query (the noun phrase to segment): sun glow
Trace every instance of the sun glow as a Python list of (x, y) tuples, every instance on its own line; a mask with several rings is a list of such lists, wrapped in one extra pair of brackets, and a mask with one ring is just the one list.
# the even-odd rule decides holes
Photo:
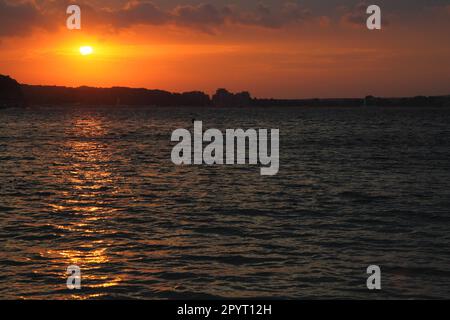
[(93, 48), (90, 46), (81, 46), (79, 50), (81, 54), (82, 55), (84, 56), (89, 55), (93, 53)]

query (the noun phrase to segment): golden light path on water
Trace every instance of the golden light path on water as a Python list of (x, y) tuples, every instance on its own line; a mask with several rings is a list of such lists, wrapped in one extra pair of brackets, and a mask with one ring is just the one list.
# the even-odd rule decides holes
[[(151, 219), (151, 207), (157, 207), (162, 198), (156, 189), (152, 191), (155, 197), (144, 201), (131, 190), (133, 184), (141, 178), (137, 176), (127, 177), (119, 170), (113, 170), (114, 161), (118, 156), (109, 144), (108, 136), (111, 132), (105, 119), (95, 113), (81, 112), (73, 115), (73, 125), (66, 127), (63, 152), (60, 156), (65, 164), (55, 176), (57, 184), (64, 186), (50, 199), (48, 204), (56, 222), (52, 227), (62, 232), (65, 236), (53, 246), (38, 247), (38, 253), (41, 258), (46, 260), (52, 274), (59, 279), (55, 285), (57, 299), (94, 299), (110, 295), (116, 287), (120, 291), (134, 281), (152, 283), (152, 289), (156, 292), (173, 292), (181, 288), (179, 283), (161, 281), (157, 274), (163, 274), (172, 269), (173, 273), (186, 272), (184, 265), (162, 270), (160, 262), (141, 265), (138, 261), (152, 259), (159, 261), (166, 261), (175, 253), (167, 248), (182, 248), (187, 245), (185, 236), (191, 231), (183, 227), (189, 227), (190, 223), (185, 217), (174, 222), (179, 223), (181, 230), (173, 229), (168, 239), (161, 235), (158, 239), (150, 239), (121, 228), (120, 220), (133, 218), (131, 214), (123, 214), (131, 211), (135, 200), (150, 214), (146, 215)], [(65, 269), (73, 264), (81, 268), (81, 292), (69, 291), (66, 287), (67, 274)], [(232, 269), (221, 268), (217, 270), (211, 270), (212, 274), (232, 276), (237, 273), (243, 275), (248, 271), (244, 268)], [(154, 176), (150, 169), (142, 173), (142, 177)], [(133, 246), (148, 248), (140, 252), (133, 252)], [(188, 185), (178, 184), (179, 189), (190, 188), (190, 181)], [(130, 259), (136, 263), (137, 269), (129, 267)], [(120, 159), (130, 167), (128, 156)], [(125, 198), (124, 203), (118, 204), (121, 197)]]
[[(111, 156), (108, 152), (106, 146), (96, 138), (102, 137), (105, 133), (100, 119), (92, 116), (75, 120), (71, 134), (81, 137), (81, 141), (67, 140), (66, 145), (68, 151), (64, 155), (72, 165), (66, 170), (61, 182), (72, 186), (72, 192), (63, 191), (54, 198), (65, 200), (50, 204), (54, 213), (58, 215), (63, 215), (70, 211), (72, 218), (70, 223), (57, 225), (55, 227), (74, 234), (78, 233), (81, 240), (73, 249), (45, 249), (40, 252), (41, 256), (50, 259), (53, 265), (78, 265), (82, 271), (82, 285), (84, 290), (89, 289), (113, 287), (118, 285), (123, 281), (123, 277), (112, 273), (98, 272), (97, 270), (110, 263), (109, 249), (115, 244), (106, 236), (112, 232), (98, 226), (98, 221), (111, 219), (116, 209), (108, 207), (107, 203), (97, 198), (103, 190), (107, 190), (113, 185), (117, 189), (108, 163)], [(74, 294), (69, 297), (74, 299), (87, 299), (101, 297), (101, 294), (94, 293), (92, 294)], [(61, 283), (64, 284), (69, 274), (61, 272)], [(98, 240), (86, 240), (92, 236)]]

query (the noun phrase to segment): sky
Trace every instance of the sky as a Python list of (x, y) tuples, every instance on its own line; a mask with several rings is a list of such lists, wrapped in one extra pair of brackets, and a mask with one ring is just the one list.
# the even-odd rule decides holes
[[(181, 92), (198, 90), (210, 93), (221, 87), (234, 91), (250, 91), (253, 96), (268, 98), (327, 98), (377, 96), (450, 95), (450, 0), (379, 0), (370, 2), (357, 0), (287, 0), (152, 0), (93, 0), (89, 1), (31, 0), (0, 0), (0, 74), (10, 75), (21, 83), (50, 85), (111, 87), (116, 86), (141, 87)], [(377, 4), (382, 9), (382, 30), (369, 31), (366, 27), (366, 8), (371, 4)], [(67, 30), (66, 25), (66, 9), (69, 4), (78, 4), (81, 9), (81, 30)], [(79, 51), (80, 46), (91, 46), (95, 52), (84, 57)]]

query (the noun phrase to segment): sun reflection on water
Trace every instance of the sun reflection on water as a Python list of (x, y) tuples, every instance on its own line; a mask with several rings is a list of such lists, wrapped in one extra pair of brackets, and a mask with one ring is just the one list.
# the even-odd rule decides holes
[[(102, 294), (92, 293), (92, 289), (118, 286), (123, 281), (123, 277), (107, 273), (103, 270), (111, 261), (109, 250), (113, 245), (112, 240), (107, 236), (119, 232), (109, 227), (107, 222), (113, 217), (118, 209), (110, 207), (108, 201), (105, 197), (105, 192), (118, 192), (118, 184), (114, 184), (114, 176), (109, 164), (111, 157), (108, 146), (102, 138), (107, 132), (100, 118), (92, 116), (74, 120), (73, 126), (68, 129), (64, 153), (65, 164), (61, 169), (59, 183), (66, 187), (54, 197), (49, 205), (53, 213), (61, 218), (59, 224), (53, 225), (57, 229), (78, 239), (77, 243), (68, 248), (63, 244), (51, 249), (41, 250), (40, 255), (50, 260), (54, 265), (63, 266), (76, 265), (81, 268), (82, 276), (82, 287), (91, 290), (87, 293), (70, 295), (75, 299), (90, 299), (100, 297)], [(60, 272), (62, 278), (67, 279), (65, 269)], [(65, 285), (65, 280), (60, 282)]]

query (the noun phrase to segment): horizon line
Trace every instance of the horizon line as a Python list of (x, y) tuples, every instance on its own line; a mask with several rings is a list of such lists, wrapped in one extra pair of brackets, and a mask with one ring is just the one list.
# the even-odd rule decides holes
[[(232, 93), (236, 93), (249, 92), (252, 99), (261, 100), (353, 100), (360, 99), (364, 100), (368, 97), (388, 99), (414, 98), (421, 97), (450, 97), (450, 93), (445, 94), (431, 95), (418, 94), (412, 95), (384, 96), (369, 94), (363, 96), (343, 97), (331, 97), (327, 98), (319, 97), (288, 98), (270, 97), (262, 97), (252, 96), (251, 92), (247, 90), (242, 90), (233, 92), (228, 90), (226, 87), (222, 86), (215, 90), (224, 89)], [(161, 91), (173, 94), (179, 94), (197, 92), (203, 93), (211, 98), (216, 94), (201, 90), (179, 91), (171, 91), (166, 89), (142, 87), (133, 87), (121, 85), (109, 86), (95, 86), (83, 85), (73, 86), (50, 84), (38, 84), (22, 83), (18, 81), (10, 75), (0, 73), (0, 76), (5, 76), (17, 81), (19, 85), (24, 86), (58, 87), (73, 89), (87, 88), (100, 89), (111, 89), (118, 88), (153, 91)]]

